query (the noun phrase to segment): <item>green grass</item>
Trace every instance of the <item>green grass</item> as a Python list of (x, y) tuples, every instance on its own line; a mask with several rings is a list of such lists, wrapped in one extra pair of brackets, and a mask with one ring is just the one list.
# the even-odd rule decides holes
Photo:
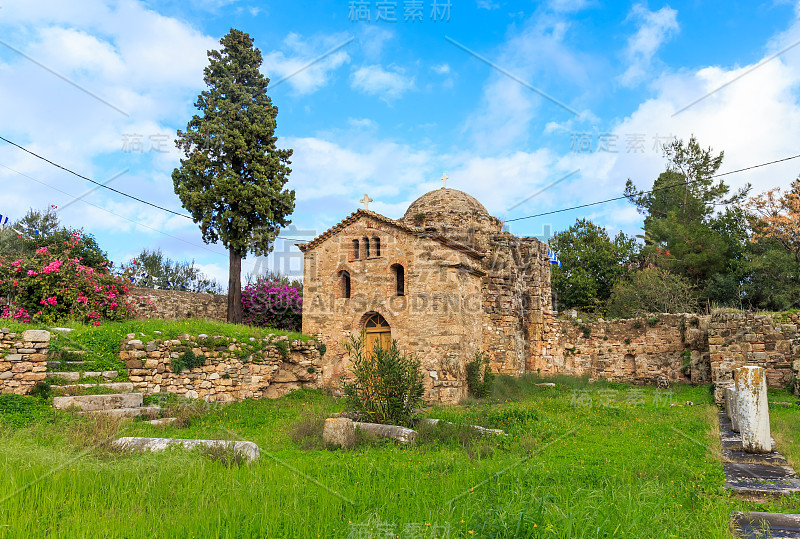
[[(144, 342), (156, 339), (172, 339), (184, 334), (196, 335), (205, 334), (210, 336), (220, 335), (235, 339), (239, 342), (247, 344), (251, 337), (260, 340), (270, 335), (279, 336), (287, 336), (293, 340), (310, 341), (312, 337), (297, 332), (224, 323), (200, 319), (172, 320), (131, 320), (119, 322), (105, 322), (100, 326), (89, 325), (78, 322), (60, 322), (57, 327), (69, 327), (75, 330), (67, 334), (59, 334), (58, 339), (51, 339), (50, 350), (84, 350), (88, 352), (82, 358), (88, 363), (80, 366), (71, 366), (70, 370), (91, 371), (118, 370), (122, 380), (127, 380), (127, 373), (123, 363), (119, 360), (120, 340), (131, 333)], [(27, 329), (49, 329), (44, 326), (22, 324), (11, 321), (3, 321), (0, 327), (6, 327), (16, 332), (21, 332)]]
[[(535, 376), (514, 382), (500, 378), (494, 399), (457, 407), (435, 407), (426, 411), (427, 416), (507, 430), (508, 437), (476, 438), (457, 426), (425, 433), (419, 445), (410, 448), (373, 440), (349, 450), (328, 450), (307, 441), (317, 436), (321, 418), (341, 409), (343, 402), (315, 391), (299, 391), (278, 400), (246, 401), (195, 413), (184, 426), (156, 427), (141, 421), (126, 422), (116, 434), (189, 438), (241, 438), (257, 442), (263, 454), (259, 463), (232, 467), (196, 452), (171, 451), (159, 454), (121, 454), (86, 446), (115, 432), (116, 426), (64, 413), (29, 412), (27, 421), (9, 426), (0, 410), (0, 537), (348, 537), (382, 524), (390, 526), (402, 539), (412, 527), (449, 529), (449, 537), (727, 537), (731, 510), (791, 511), (800, 505), (800, 496), (757, 503), (735, 499), (723, 490), (722, 466), (712, 450), (719, 445), (716, 414), (708, 388), (681, 386), (668, 393), (616, 384), (589, 384), (586, 380), (559, 378), (557, 388), (535, 387)], [(788, 423), (800, 421), (799, 407), (781, 412)], [(689, 401), (697, 406), (669, 408), (667, 403)], [(797, 429), (779, 433), (798, 443)]]
[[(800, 472), (800, 405), (796, 404), (800, 401), (800, 397), (791, 394), (785, 390), (769, 390), (769, 407), (771, 430), (779, 449), (796, 470)], [(790, 403), (787, 407), (784, 403)], [(774, 403), (782, 403), (777, 405)]]

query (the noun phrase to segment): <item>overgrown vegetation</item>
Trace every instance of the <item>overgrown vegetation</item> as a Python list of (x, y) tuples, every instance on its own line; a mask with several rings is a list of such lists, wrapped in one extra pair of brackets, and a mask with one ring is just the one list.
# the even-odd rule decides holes
[(343, 391), (348, 409), (369, 422), (403, 425), (410, 425), (414, 409), (421, 407), (424, 390), (420, 359), (399, 351), (395, 340), (388, 350), (377, 345), (371, 350), (365, 350), (366, 335), (364, 331), (358, 336), (351, 336), (345, 347), (350, 356), (352, 380), (343, 383)]
[[(342, 402), (319, 391), (300, 390), (278, 400), (246, 401), (224, 406), (198, 402), (199, 414), (186, 425), (153, 426), (144, 421), (113, 422), (55, 412), (35, 398), (23, 397), (45, 413), (12, 428), (0, 410), (0, 498), (0, 522), (13, 523), (13, 529), (0, 528), (0, 536), (153, 537), (153, 521), (158, 521), (157, 535), (172, 537), (238, 536), (299, 537), (348, 537), (377, 522), (404, 538), (404, 529), (447, 529), (451, 538), (490, 537), (553, 537), (557, 538), (652, 537), (655, 529), (665, 537), (728, 539), (731, 510), (796, 512), (799, 495), (757, 502), (732, 498), (723, 489), (722, 466), (714, 449), (719, 443), (715, 409), (708, 388), (678, 385), (667, 391), (564, 377), (543, 378), (532, 375), (516, 378), (497, 375), (491, 398), (469, 406), (434, 407), (424, 415), (444, 420), (434, 427), (417, 426), (420, 436), (417, 446), (365, 440), (349, 451), (330, 451), (321, 445), (321, 420), (342, 408)], [(261, 462), (228, 468), (196, 451), (175, 450), (150, 454), (119, 453), (105, 448), (106, 441), (122, 436), (252, 440), (261, 448)], [(795, 426), (800, 417), (800, 406), (777, 405), (792, 399), (785, 391), (769, 391), (773, 433), (781, 450), (795, 465), (800, 454), (800, 439)], [(505, 429), (509, 436), (475, 436), (472, 425)], [(295, 436), (294, 429), (305, 417), (309, 436)], [(668, 408), (669, 403), (689, 400), (696, 406)], [(544, 381), (556, 383), (556, 387), (535, 386)]]
[(185, 369), (191, 370), (191, 369), (205, 365), (207, 359), (202, 354), (196, 355), (190, 348), (177, 358), (172, 358), (170, 362), (173, 372), (179, 373)]
[(491, 392), (495, 376), (490, 367), (488, 357), (481, 351), (477, 351), (472, 360), (466, 364), (466, 380), (469, 395), (476, 398), (486, 398)]

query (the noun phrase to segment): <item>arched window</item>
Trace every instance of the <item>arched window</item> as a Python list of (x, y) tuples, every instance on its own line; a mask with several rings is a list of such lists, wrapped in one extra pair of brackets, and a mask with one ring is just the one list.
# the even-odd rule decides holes
[(374, 256), (379, 257), (381, 256), (381, 249), (380, 240), (378, 236), (372, 238), (374, 247)]
[(364, 257), (365, 259), (370, 257), (370, 251), (369, 238), (365, 237), (362, 239), (364, 246)]
[(339, 272), (339, 278), (340, 296), (343, 298), (351, 298), (351, 280), (349, 272), (343, 270)]
[(352, 241), (353, 249), (353, 259), (359, 259), (359, 242), (358, 240), (354, 240)]
[(391, 266), (391, 270), (394, 278), (395, 290), (395, 296), (405, 296), (405, 291), (404, 293), (405, 287), (404, 286), (405, 282), (404, 267), (399, 264), (395, 264)]

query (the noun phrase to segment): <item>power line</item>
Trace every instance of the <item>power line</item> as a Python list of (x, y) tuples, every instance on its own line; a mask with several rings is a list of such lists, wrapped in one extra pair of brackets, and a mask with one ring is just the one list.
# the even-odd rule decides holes
[(166, 236), (183, 242), (198, 248), (204, 249), (220, 256), (228, 256), (224, 253), (220, 253), (202, 245), (197, 244), (176, 236), (167, 233), (163, 231), (140, 222), (118, 214), (100, 206), (79, 198), (69, 193), (33, 177), (18, 171), (0, 163), (0, 166), (8, 170), (42, 185), (46, 186), (54, 190), (78, 200), (86, 204), (94, 207), (117, 217), (128, 221), (134, 224), (154, 231)]
[[(73, 171), (70, 169), (52, 161), (4, 137), (0, 136), (0, 140), (2, 140), (54, 166), (100, 187), (104, 188), (139, 202), (172, 214), (189, 219), (194, 221), (193, 217), (189, 215), (180, 213), (145, 200), (113, 188)], [(293, 238), (288, 238), (277, 236), (276, 239), (281, 239), (291, 241), (307, 242), (310, 240), (305, 240)], [(6, 168), (40, 183), (52, 187), (45, 183), (34, 179), (7, 167)], [(126, 219), (147, 228), (152, 228), (137, 222)], [(60, 190), (59, 191), (70, 196), (74, 196)], [(91, 203), (90, 205), (103, 209)], [(175, 237), (170, 235), (165, 233), (166, 236)], [(116, 215), (113, 212), (108, 212)]]
[(129, 194), (103, 184), (85, 176), (73, 171), (70, 169), (52, 161), (29, 150), (1, 136), (0, 139), (56, 167), (85, 180), (104, 188), (124, 196), (145, 204), (181, 217), (192, 219), (192, 217), (163, 207)]
[[(640, 194), (652, 193), (658, 191), (669, 189), (680, 186), (687, 185), (706, 179), (716, 178), (778, 163), (798, 158), (800, 154), (788, 157), (739, 169), (718, 174), (705, 178), (699, 178), (691, 181), (687, 181), (674, 184), (645, 191), (641, 191)], [(550, 211), (532, 215), (505, 220), (504, 222), (509, 222), (522, 220), (560, 213), (603, 204), (628, 198), (625, 195), (594, 202), (557, 210)]]

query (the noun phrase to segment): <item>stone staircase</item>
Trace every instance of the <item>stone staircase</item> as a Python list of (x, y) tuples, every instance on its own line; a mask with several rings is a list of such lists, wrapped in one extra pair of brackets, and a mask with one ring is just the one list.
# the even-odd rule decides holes
[(111, 394), (70, 396), (53, 397), (53, 408), (60, 410), (66, 410), (75, 409), (79, 415), (103, 415), (124, 418), (134, 417), (144, 415), (155, 416), (159, 414), (162, 409), (158, 406), (143, 406), (143, 393), (115, 393)]

